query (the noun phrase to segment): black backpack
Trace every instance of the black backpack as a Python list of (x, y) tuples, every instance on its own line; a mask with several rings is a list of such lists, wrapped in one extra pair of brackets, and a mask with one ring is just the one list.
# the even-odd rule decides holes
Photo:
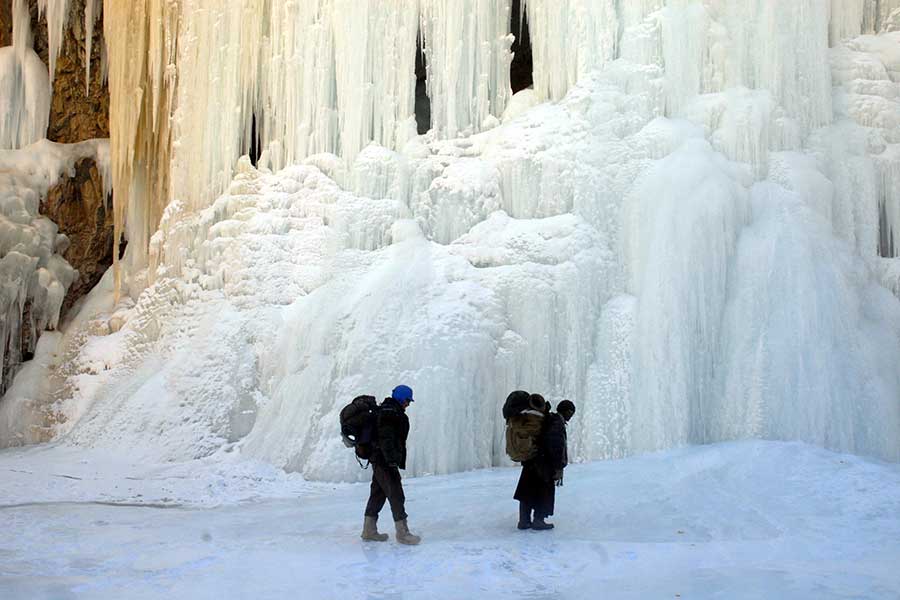
[(377, 438), (377, 412), (379, 408), (376, 399), (372, 396), (362, 395), (355, 398), (340, 411), (340, 418), (341, 436), (346, 447), (355, 449), (355, 453), (358, 458), (364, 460), (369, 460), (373, 454)]

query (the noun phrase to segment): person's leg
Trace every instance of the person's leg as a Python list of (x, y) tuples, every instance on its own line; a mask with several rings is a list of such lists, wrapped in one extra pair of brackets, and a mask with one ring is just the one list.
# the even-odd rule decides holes
[(366, 506), (365, 515), (373, 517), (377, 519), (380, 512), (386, 501), (386, 494), (382, 483), (383, 477), (380, 473), (385, 469), (377, 465), (373, 464), (372, 482), (371, 482), (369, 499)]
[(532, 519), (531, 515), (532, 511), (530, 505), (523, 501), (519, 501), (519, 521), (517, 527), (521, 530), (530, 529), (532, 524)]
[(398, 468), (389, 468), (384, 469), (380, 477), (380, 483), (390, 505), (394, 521), (401, 521), (406, 519), (407, 515), (405, 511), (405, 495), (403, 489), (401, 476)]
[(368, 541), (386, 541), (389, 535), (380, 533), (377, 531), (377, 523), (378, 515), (386, 500), (386, 496), (380, 483), (378, 474), (380, 467), (373, 464), (373, 476), (370, 488), (370, 495), (365, 510), (364, 525), (361, 538)]
[(535, 507), (534, 513), (534, 518), (532, 522), (532, 529), (539, 530), (544, 530), (553, 529), (554, 525), (550, 523), (546, 523), (544, 519), (553, 514), (555, 491), (555, 486), (553, 481), (548, 482), (541, 480), (538, 494), (539, 500)]
[(520, 529), (529, 529), (532, 521), (531, 512), (537, 505), (535, 468), (533, 461), (527, 461), (522, 464), (519, 480), (513, 498), (519, 501), (519, 521), (517, 527)]
[(405, 509), (405, 495), (403, 489), (401, 476), (398, 468), (386, 468), (381, 474), (379, 482), (384, 490), (390, 504), (392, 513), (395, 523), (397, 541), (403, 544), (414, 545), (419, 544), (422, 539), (409, 531)]

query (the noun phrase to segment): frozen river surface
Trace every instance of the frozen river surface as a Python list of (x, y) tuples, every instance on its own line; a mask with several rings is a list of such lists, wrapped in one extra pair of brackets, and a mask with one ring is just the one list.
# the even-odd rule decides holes
[(496, 469), (406, 481), (411, 529), (425, 538), (419, 548), (396, 545), (387, 511), (379, 524), (392, 535), (389, 543), (362, 543), (358, 537), (368, 485), (315, 483), (250, 467), (237, 458), (154, 467), (58, 446), (0, 453), (0, 599), (279, 598), (404, 599), (433, 598), (900, 598), (900, 467), (794, 443), (746, 442), (689, 448), (628, 459), (571, 466), (557, 497), (556, 529), (545, 533), (515, 530), (516, 506), (511, 498), (518, 470)]

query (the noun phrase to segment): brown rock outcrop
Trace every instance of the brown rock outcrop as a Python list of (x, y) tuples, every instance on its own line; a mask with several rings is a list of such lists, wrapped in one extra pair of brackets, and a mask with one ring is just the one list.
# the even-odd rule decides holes
[[(90, 86), (86, 89), (85, 51), (86, 47), (86, 34), (84, 20), (85, 0), (71, 0), (68, 24), (55, 68), (49, 125), (47, 139), (62, 143), (72, 143), (88, 139), (109, 137), (109, 97), (108, 88), (102, 77), (102, 55), (103, 39), (102, 12), (98, 17), (93, 30), (91, 54), (91, 73)], [(31, 15), (31, 26), (34, 37), (34, 49), (45, 64), (49, 64), (48, 37), (46, 19), (38, 16), (36, 0), (29, 0)], [(12, 44), (12, 27), (11, 2), (4, 0), (0, 5), (0, 46)]]
[(0, 47), (12, 45), (12, 17), (11, 13), (12, 7), (12, 2), (0, 2)]
[(61, 314), (65, 314), (74, 303), (93, 288), (113, 262), (113, 216), (111, 199), (105, 197), (102, 179), (93, 160), (85, 159), (76, 163), (74, 176), (63, 180), (51, 190), (41, 204), (41, 213), (59, 225), (60, 231), (68, 236), (70, 244), (63, 257), (79, 272), (79, 278), (72, 284), (63, 303)]

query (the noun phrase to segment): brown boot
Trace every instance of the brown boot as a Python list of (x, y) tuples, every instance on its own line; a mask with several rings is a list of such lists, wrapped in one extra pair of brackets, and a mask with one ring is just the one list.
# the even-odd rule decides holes
[(419, 544), (421, 540), (420, 536), (416, 536), (409, 531), (406, 519), (395, 522), (396, 530), (396, 539), (399, 543), (409, 545), (415, 545)]
[(388, 534), (379, 533), (377, 529), (377, 517), (365, 516), (364, 521), (364, 525), (361, 537), (364, 541), (374, 541), (383, 542), (388, 540)]

